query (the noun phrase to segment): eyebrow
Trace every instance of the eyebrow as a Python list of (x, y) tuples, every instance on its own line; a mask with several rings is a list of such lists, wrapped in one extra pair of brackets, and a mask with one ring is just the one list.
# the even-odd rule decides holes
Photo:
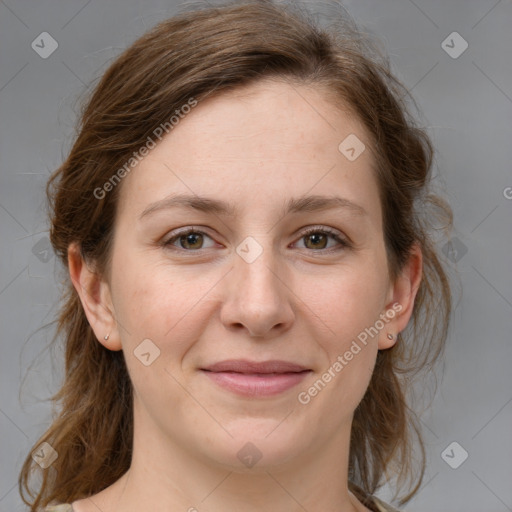
[[(234, 204), (203, 196), (184, 194), (175, 194), (151, 204), (140, 214), (139, 220), (152, 214), (158, 211), (179, 207), (201, 211), (206, 213), (210, 213), (227, 216), (237, 216), (237, 209)], [(361, 206), (345, 198), (334, 196), (309, 195), (296, 198), (289, 199), (284, 209), (284, 215), (291, 213), (313, 212), (324, 211), (332, 209), (346, 209), (358, 215), (363, 216), (368, 215), (367, 211)]]

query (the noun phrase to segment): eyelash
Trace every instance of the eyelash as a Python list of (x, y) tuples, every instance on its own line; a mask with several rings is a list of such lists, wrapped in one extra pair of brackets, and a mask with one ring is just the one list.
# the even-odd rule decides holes
[[(341, 246), (337, 248), (321, 249), (308, 249), (312, 252), (325, 253), (330, 253), (338, 250), (351, 248), (352, 246), (350, 242), (346, 239), (341, 237), (337, 232), (329, 228), (323, 227), (313, 227), (305, 230), (299, 238), (299, 240), (312, 234), (319, 234), (328, 235), (338, 243)], [(162, 246), (178, 252), (200, 253), (204, 249), (190, 250), (176, 247), (172, 243), (190, 234), (198, 234), (205, 235), (210, 238), (211, 238), (205, 231), (191, 227), (182, 231), (175, 234), (175, 235), (163, 242)]]

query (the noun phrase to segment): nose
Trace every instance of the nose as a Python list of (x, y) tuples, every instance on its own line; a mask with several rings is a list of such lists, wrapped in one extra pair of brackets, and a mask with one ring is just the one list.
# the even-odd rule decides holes
[(291, 303), (294, 295), (291, 289), (287, 270), (274, 259), (271, 248), (267, 248), (255, 261), (249, 263), (235, 253), (234, 269), (226, 276), (225, 289), (225, 298), (222, 305), (220, 316), (222, 322), (228, 330), (246, 330), (249, 335), (253, 337), (271, 338), (280, 335), (291, 327), (295, 316)]

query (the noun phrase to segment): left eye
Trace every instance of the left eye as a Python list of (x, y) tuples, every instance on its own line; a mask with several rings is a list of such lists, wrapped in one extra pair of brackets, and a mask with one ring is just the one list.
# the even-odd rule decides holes
[[(306, 241), (306, 248), (317, 250), (321, 250), (326, 249), (329, 239), (334, 240), (339, 246), (343, 247), (347, 247), (349, 246), (348, 242), (339, 236), (336, 232), (326, 229), (313, 228), (302, 234), (300, 241), (301, 240), (305, 240), (311, 242), (309, 248)], [(331, 246), (329, 249), (333, 247)]]

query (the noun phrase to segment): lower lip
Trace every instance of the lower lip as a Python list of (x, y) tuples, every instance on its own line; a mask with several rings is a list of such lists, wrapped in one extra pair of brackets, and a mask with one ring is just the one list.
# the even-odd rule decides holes
[(310, 374), (310, 371), (276, 374), (245, 374), (230, 372), (219, 372), (203, 371), (207, 376), (220, 386), (239, 395), (250, 396), (272, 396), (283, 392), (299, 384), (306, 376)]

